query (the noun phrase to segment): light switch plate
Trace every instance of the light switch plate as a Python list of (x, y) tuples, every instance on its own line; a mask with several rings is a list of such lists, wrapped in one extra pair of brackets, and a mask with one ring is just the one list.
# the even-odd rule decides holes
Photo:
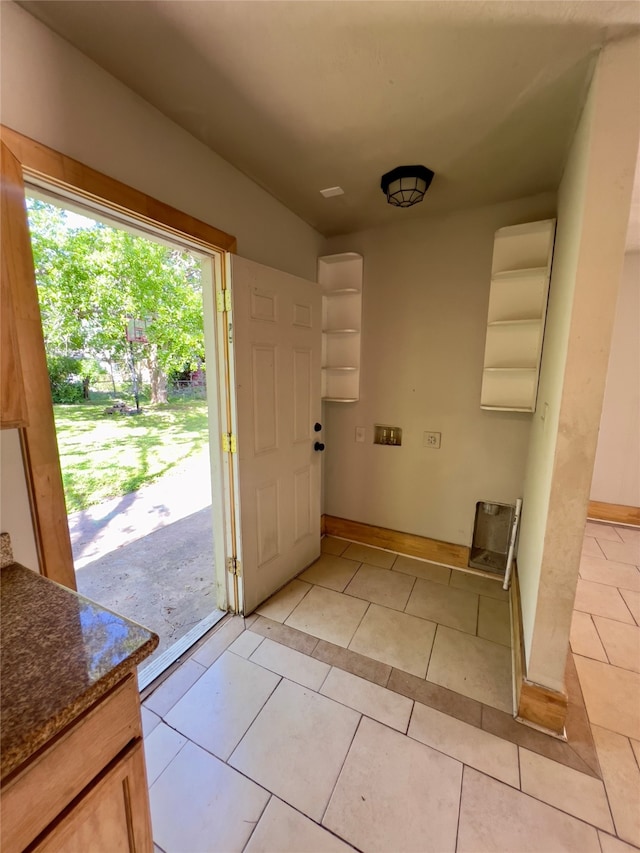
[(359, 443), (365, 443), (365, 427), (355, 427), (355, 441)]

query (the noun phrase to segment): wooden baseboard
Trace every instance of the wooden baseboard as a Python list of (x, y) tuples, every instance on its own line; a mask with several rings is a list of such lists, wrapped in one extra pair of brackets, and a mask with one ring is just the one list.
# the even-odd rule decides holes
[(514, 566), (510, 590), (511, 606), (511, 630), (514, 692), (514, 706), (516, 710), (516, 717), (519, 721), (537, 726), (556, 734), (563, 734), (568, 706), (567, 693), (555, 691), (527, 680), (527, 674), (522, 623), (522, 616), (517, 566)]
[(325, 535), (326, 533), (326, 516), (323, 514), (321, 517), (321, 535)]
[(588, 510), (588, 518), (594, 520), (598, 520), (627, 525), (640, 526), (640, 507), (628, 506), (595, 501), (589, 501)]
[(568, 697), (566, 692), (559, 692), (523, 679), (520, 690), (517, 716), (522, 720), (543, 728), (560, 735), (564, 733), (564, 729), (568, 706)]
[(468, 569), (469, 555), (469, 548), (463, 546), (366, 524), (336, 517), (325, 515), (323, 519), (323, 533), (412, 556), (461, 568)]

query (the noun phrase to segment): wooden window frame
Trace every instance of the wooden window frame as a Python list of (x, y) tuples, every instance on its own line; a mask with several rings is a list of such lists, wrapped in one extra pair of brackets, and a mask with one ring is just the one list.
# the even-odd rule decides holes
[[(18, 292), (12, 293), (17, 317), (30, 318), (30, 322), (23, 320), (19, 344), (21, 362), (32, 374), (31, 391), (26, 397), (27, 425), (19, 429), (40, 573), (49, 578), (75, 590), (76, 584), (66, 510), (46, 361), (42, 356), (44, 349), (35, 277), (26, 276)], [(196, 244), (210, 253), (235, 253), (237, 246), (236, 238), (218, 229), (91, 168), (10, 128), (0, 125), (0, 138), (21, 166), (23, 177), (43, 180), (76, 196), (174, 236)], [(36, 333), (34, 318), (40, 323), (40, 330)]]

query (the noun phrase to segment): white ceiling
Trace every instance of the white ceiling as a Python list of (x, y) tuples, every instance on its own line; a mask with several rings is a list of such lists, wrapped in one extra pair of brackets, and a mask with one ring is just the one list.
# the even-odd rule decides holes
[[(640, 2), (555, 0), (498, 2), (437, 0), (308, 0), (125, 0), (22, 0), (22, 6), (275, 196), (325, 235), (345, 233), (378, 224), (519, 197), (557, 188), (592, 68), (592, 58), (603, 41), (639, 28)], [(437, 173), (424, 202), (407, 211), (389, 207), (378, 185), (381, 173), (405, 163), (422, 163)], [(346, 195), (324, 200), (319, 190), (338, 184)]]

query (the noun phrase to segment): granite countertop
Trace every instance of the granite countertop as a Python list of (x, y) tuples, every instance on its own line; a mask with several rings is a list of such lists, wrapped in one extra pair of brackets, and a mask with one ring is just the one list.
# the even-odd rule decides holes
[(110, 611), (74, 592), (14, 562), (0, 570), (0, 720), (1, 780), (5, 778), (51, 738), (71, 722), (157, 648), (159, 640), (156, 634)]

